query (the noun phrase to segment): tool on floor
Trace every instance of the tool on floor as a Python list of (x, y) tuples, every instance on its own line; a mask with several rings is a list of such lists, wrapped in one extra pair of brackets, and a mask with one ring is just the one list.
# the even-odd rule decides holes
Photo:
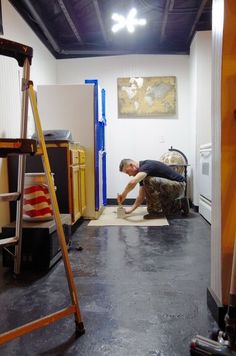
[(125, 216), (125, 209), (119, 201), (118, 197), (119, 195), (118, 193), (117, 196), (118, 205), (117, 212), (117, 218), (124, 218)]
[[(46, 147), (39, 116), (35, 94), (32, 81), (30, 81), (30, 69), (33, 53), (33, 49), (25, 45), (4, 39), (0, 37), (0, 55), (12, 57), (16, 59), (20, 67), (23, 67), (22, 92), (21, 126), (20, 139), (0, 138), (0, 157), (7, 157), (8, 155), (15, 154), (19, 155), (18, 178), (17, 192), (13, 193), (5, 193), (0, 195), (0, 201), (17, 201), (16, 222), (15, 236), (3, 239), (0, 239), (0, 246), (6, 249), (14, 258), (14, 272), (16, 276), (20, 274), (21, 262), (22, 231), (24, 184), (26, 161), (26, 154), (41, 154), (42, 161), (50, 195), (54, 219), (56, 224), (58, 237), (61, 249), (71, 300), (71, 305), (61, 310), (33, 321), (11, 330), (0, 334), (0, 344), (6, 343), (15, 338), (47, 325), (70, 315), (74, 314), (77, 336), (82, 335), (85, 331), (81, 316), (76, 288), (69, 259), (65, 237), (58, 205)], [(39, 143), (37, 147), (36, 140), (27, 139), (28, 104), (29, 97), (34, 118), (37, 135)], [(12, 245), (16, 248), (13, 254), (7, 247)]]
[(212, 340), (199, 335), (196, 336), (192, 341), (190, 347), (190, 352), (191, 356), (204, 355), (209, 355), (236, 356), (236, 240), (235, 238), (232, 266), (230, 289), (228, 308), (224, 321), (225, 323), (225, 331), (219, 331), (216, 336), (216, 340)]

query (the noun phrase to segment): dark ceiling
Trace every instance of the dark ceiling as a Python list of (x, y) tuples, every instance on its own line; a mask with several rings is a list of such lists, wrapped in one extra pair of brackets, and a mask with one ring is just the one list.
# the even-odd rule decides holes
[[(196, 31), (211, 30), (211, 22), (212, 0), (9, 0), (55, 57), (56, 58), (73, 58), (128, 54), (189, 54), (191, 42)], [(137, 18), (145, 18), (147, 22), (146, 26), (139, 26), (134, 33), (129, 33), (124, 29), (114, 34), (111, 29), (114, 22), (111, 18), (112, 13), (116, 12), (125, 16), (132, 7), (137, 8)]]

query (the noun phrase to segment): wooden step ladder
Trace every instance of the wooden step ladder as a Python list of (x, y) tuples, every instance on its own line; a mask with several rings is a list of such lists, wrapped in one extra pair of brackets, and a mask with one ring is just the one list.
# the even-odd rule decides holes
[[(26, 163), (26, 156), (35, 154), (37, 150), (41, 152), (42, 161), (50, 195), (54, 219), (56, 224), (57, 232), (62, 254), (71, 300), (70, 306), (54, 313), (28, 323), (4, 333), (0, 334), (0, 344), (5, 343), (15, 338), (47, 325), (67, 316), (74, 314), (77, 336), (84, 334), (85, 330), (81, 316), (77, 292), (74, 281), (68, 254), (66, 242), (57, 200), (47, 152), (39, 115), (32, 81), (30, 81), (30, 69), (33, 53), (32, 48), (22, 44), (0, 38), (0, 55), (12, 57), (16, 59), (20, 67), (23, 67), (22, 88), (22, 102), (21, 119), (20, 138), (15, 139), (7, 138), (0, 138), (0, 157), (6, 157), (12, 154), (19, 155), (18, 179), (17, 186), (17, 192), (0, 194), (0, 201), (17, 201), (15, 236), (7, 238), (0, 239), (0, 247), (2, 247), (14, 257), (14, 274), (19, 276), (21, 265), (22, 228), (23, 212), (23, 199), (24, 183)], [(29, 98), (34, 118), (38, 141), (38, 147), (36, 140), (27, 139), (28, 106)], [(15, 248), (14, 254), (7, 247), (13, 245)]]

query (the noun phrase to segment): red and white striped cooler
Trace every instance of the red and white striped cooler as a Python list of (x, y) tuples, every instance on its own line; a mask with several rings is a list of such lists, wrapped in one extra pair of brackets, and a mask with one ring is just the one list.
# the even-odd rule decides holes
[(26, 173), (25, 176), (24, 194), (23, 205), (23, 219), (31, 221), (44, 221), (53, 219), (53, 214), (51, 202), (47, 184), (46, 179), (45, 173)]

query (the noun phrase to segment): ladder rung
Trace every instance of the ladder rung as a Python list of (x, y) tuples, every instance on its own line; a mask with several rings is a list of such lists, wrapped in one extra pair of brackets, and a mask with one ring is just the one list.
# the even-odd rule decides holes
[(0, 247), (8, 246), (9, 245), (13, 245), (17, 244), (18, 240), (18, 238), (16, 237), (8, 237), (10, 238), (6, 238), (0, 239)]
[(14, 192), (10, 193), (1, 193), (0, 196), (0, 201), (14, 201), (18, 200), (19, 196), (20, 198), (20, 193), (18, 192)]
[(15, 139), (11, 138), (0, 138), (0, 157), (6, 157), (10, 154), (33, 154), (37, 151), (37, 147), (36, 140), (30, 139), (25, 139), (19, 138)]

